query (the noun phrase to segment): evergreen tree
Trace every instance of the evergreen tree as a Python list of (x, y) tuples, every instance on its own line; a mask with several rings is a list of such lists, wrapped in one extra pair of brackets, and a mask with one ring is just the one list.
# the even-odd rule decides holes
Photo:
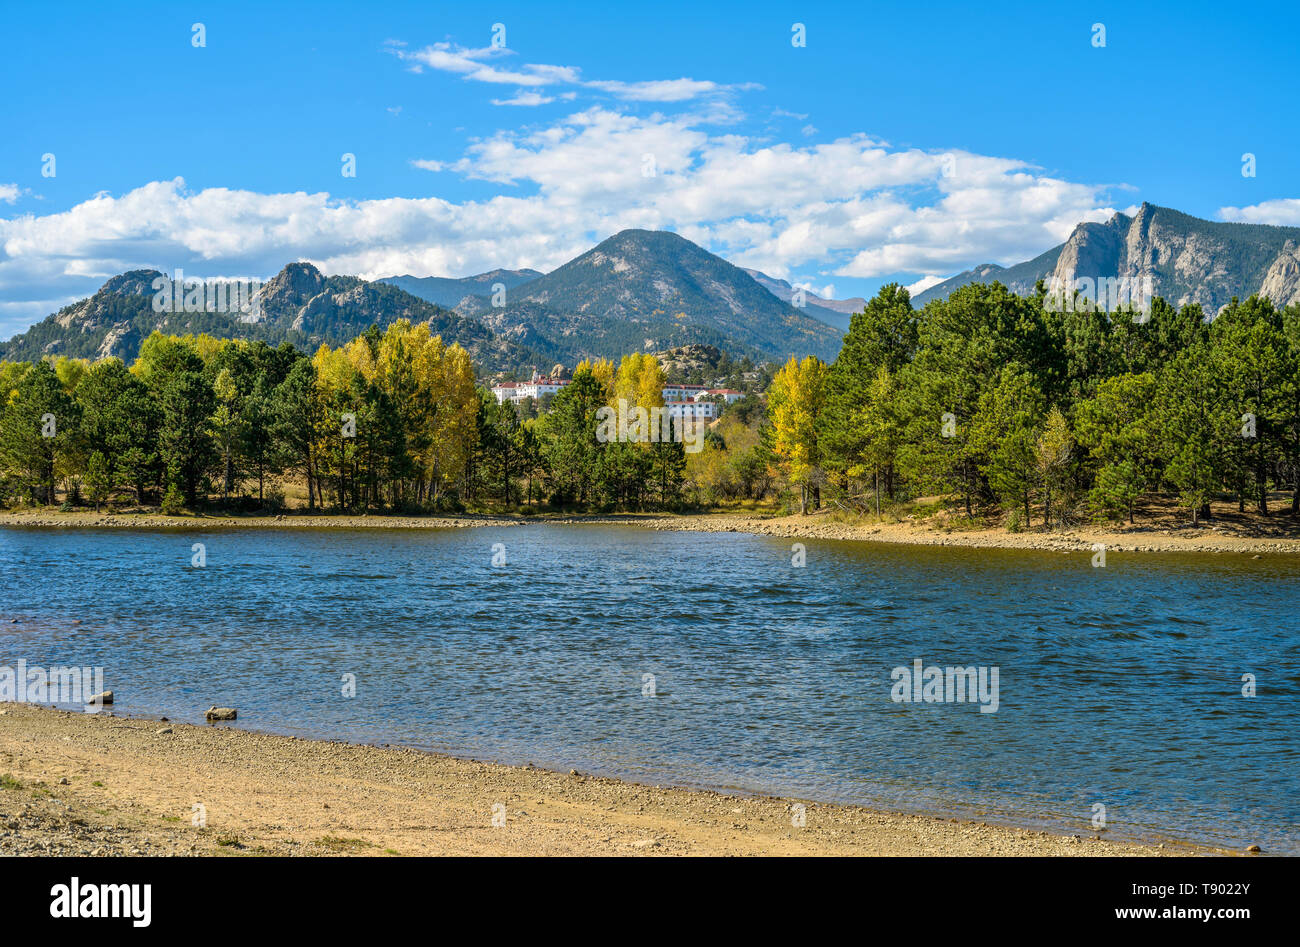
[(113, 485), (113, 475), (111, 466), (101, 452), (95, 451), (89, 457), (86, 470), (86, 477), (87, 499), (94, 505), (95, 513), (99, 512), (103, 502), (109, 495)]
[(1010, 504), (1018, 504), (1022, 507), (1026, 526), (1031, 525), (1030, 502), (1038, 477), (1037, 443), (1039, 430), (1045, 414), (1044, 399), (1030, 374), (1016, 365), (1008, 365), (1000, 372), (994, 385), (982, 394), (972, 421), (971, 444), (981, 459), (980, 470), (997, 496)]
[(157, 407), (147, 386), (117, 359), (109, 358), (93, 365), (78, 385), (76, 397), (82, 412), (82, 435), (88, 452), (99, 452), (108, 463), (111, 486), (126, 484), (134, 490), (137, 503), (143, 502), (146, 485), (156, 479), (160, 469), (157, 451), (157, 433), (160, 423)]
[(187, 505), (192, 506), (197, 502), (200, 488), (216, 460), (217, 454), (211, 434), (210, 423), (216, 404), (216, 397), (201, 371), (181, 367), (169, 374), (157, 392), (160, 408), (159, 448), (167, 464), (167, 481), (180, 490)]
[(609, 392), (590, 367), (578, 366), (571, 382), (555, 395), (551, 411), (542, 421), (546, 442), (544, 457), (551, 474), (554, 491), (560, 498), (585, 504), (593, 498), (602, 473), (602, 460), (606, 445), (596, 438), (597, 414), (602, 407), (608, 407)]
[(853, 315), (841, 349), (827, 373), (825, 405), (819, 417), (819, 439), (825, 466), (835, 474), (842, 490), (848, 491), (848, 479), (869, 466), (876, 468), (879, 464), (868, 464), (864, 455), (873, 450), (870, 434), (863, 428), (861, 414), (865, 397), (882, 370), (894, 375), (912, 359), (917, 345), (918, 330), (908, 291), (892, 282), (884, 286), (862, 311)]
[(41, 361), (31, 366), (19, 379), (0, 415), (0, 461), (18, 480), (22, 492), (42, 503), (53, 504), (56, 498), (56, 481), (61, 474), (68, 472), (66, 463), (74, 452), (79, 434), (79, 409), (73, 398), (69, 396), (49, 362)]
[(324, 409), (316, 393), (316, 373), (311, 361), (304, 359), (295, 365), (281, 384), (273, 392), (272, 405), (273, 429), (284, 454), (286, 466), (297, 468), (305, 479), (308, 490), (308, 509), (316, 509), (317, 491), (316, 486), (317, 478), (315, 448), (320, 430), (326, 419)]
[(1097, 475), (1089, 497), (1094, 510), (1110, 515), (1127, 516), (1130, 523), (1134, 521), (1134, 505), (1150, 485), (1160, 481), (1162, 442), (1155, 413), (1155, 402), (1158, 390), (1156, 376), (1147, 372), (1137, 375), (1125, 374), (1100, 382), (1093, 397), (1078, 404), (1076, 428), (1080, 446), (1086, 453)]

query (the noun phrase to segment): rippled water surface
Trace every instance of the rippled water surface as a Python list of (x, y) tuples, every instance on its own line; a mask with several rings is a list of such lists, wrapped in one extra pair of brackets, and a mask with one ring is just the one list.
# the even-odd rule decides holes
[[(596, 772), (654, 783), (717, 787), (1085, 830), (1099, 802), (1115, 836), (1163, 835), (1300, 855), (1300, 559), (1108, 553), (1106, 568), (1091, 568), (1091, 554), (925, 548), (807, 540), (807, 567), (791, 568), (791, 541), (745, 535), (651, 532), (627, 527), (537, 526), (453, 530), (265, 531), (0, 530), (0, 665), (103, 665), (119, 713), (158, 713), (194, 721), (213, 703), (238, 707), (241, 727), (358, 741), (410, 745), (474, 757)], [(999, 711), (982, 715), (975, 704), (892, 702), (890, 670), (918, 658), (927, 664), (999, 667)], [(194, 542), (206, 544), (207, 568), (190, 566)], [(343, 675), (356, 674), (357, 697), (341, 697)], [(1246, 672), (1258, 679), (1258, 697), (1240, 695)], [(492, 568), (492, 546), (505, 543), (506, 566)], [(654, 675), (655, 697), (642, 695), (646, 674)]]

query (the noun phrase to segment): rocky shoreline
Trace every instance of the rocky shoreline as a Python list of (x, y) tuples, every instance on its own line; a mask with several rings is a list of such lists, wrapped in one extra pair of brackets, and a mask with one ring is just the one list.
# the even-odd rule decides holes
[(102, 528), (199, 530), (232, 529), (365, 529), (376, 528), (413, 529), (463, 528), (487, 525), (522, 525), (533, 518), (480, 515), (442, 516), (287, 514), (245, 516), (241, 515), (171, 515), (143, 513), (23, 511), (19, 512), (0, 512), (0, 528), (67, 528), (71, 529)]
[(109, 528), (203, 530), (259, 528), (294, 529), (435, 529), (537, 525), (617, 525), (659, 530), (706, 532), (741, 532), (764, 536), (903, 544), (1091, 553), (1095, 544), (1105, 545), (1107, 552), (1186, 552), (1219, 554), (1300, 555), (1300, 537), (1253, 535), (1215, 525), (1192, 527), (1081, 528), (1059, 532), (1010, 532), (1004, 529), (950, 529), (931, 523), (856, 524), (836, 521), (826, 516), (770, 516), (723, 513), (676, 515), (649, 514), (509, 516), (505, 515), (412, 516), (299, 514), (295, 513), (267, 516), (170, 516), (148, 513), (31, 512), (0, 512), (0, 528)]
[(1067, 835), (976, 821), (876, 811), (859, 807), (642, 785), (579, 773), (465, 760), (408, 749), (309, 740), (228, 727), (74, 712), (24, 704), (0, 703), (0, 855), (201, 855), (815, 855), (1102, 856), (1235, 854), (1170, 840), (1148, 844), (1113, 842), (1086, 827)]
[[(922, 523), (859, 525), (842, 523), (815, 516), (758, 518), (720, 514), (705, 516), (661, 517), (634, 520), (636, 525), (656, 529), (714, 532), (741, 532), (784, 538), (802, 538), (899, 544), (1036, 550), (1063, 552), (1092, 552), (1095, 545), (1105, 545), (1107, 552), (1171, 552), (1300, 554), (1300, 539), (1231, 535), (1213, 527), (1193, 529), (1152, 529), (1121, 531), (1086, 529), (1047, 533), (1027, 532), (1012, 533), (1004, 529), (950, 530)], [(575, 519), (568, 522), (630, 522), (622, 519)]]

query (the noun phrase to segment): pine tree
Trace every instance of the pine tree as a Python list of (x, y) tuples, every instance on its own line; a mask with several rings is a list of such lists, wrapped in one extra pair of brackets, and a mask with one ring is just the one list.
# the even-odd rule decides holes
[(1079, 443), (1097, 473), (1089, 497), (1095, 511), (1109, 515), (1126, 516), (1133, 523), (1135, 504), (1149, 486), (1160, 481), (1162, 444), (1156, 412), (1157, 376), (1148, 373), (1126, 374), (1101, 381), (1092, 397), (1079, 403), (1076, 410), (1076, 429)]
[(46, 504), (55, 503), (56, 481), (77, 440), (80, 417), (79, 406), (67, 393), (51, 365), (45, 360), (29, 367), (18, 381), (0, 415), (0, 462), (18, 478), (26, 494)]
[(1026, 526), (1031, 524), (1030, 508), (1032, 494), (1038, 478), (1037, 439), (1044, 416), (1044, 399), (1030, 374), (1015, 364), (1003, 368), (995, 384), (982, 395), (972, 422), (971, 445), (982, 459), (979, 466), (994, 492), (1002, 499), (1022, 506)]
[(113, 486), (112, 467), (101, 452), (95, 451), (90, 456), (87, 464), (86, 475), (87, 498), (94, 506), (97, 514), (103, 502), (108, 496)]
[(273, 427), (277, 441), (282, 446), (287, 466), (296, 467), (304, 476), (308, 490), (308, 509), (316, 509), (316, 465), (315, 448), (319, 430), (325, 419), (325, 413), (317, 394), (315, 382), (315, 369), (309, 360), (303, 359), (296, 364), (282, 383), (275, 388), (272, 397)]
[(1057, 523), (1064, 526), (1073, 503), (1074, 493), (1075, 442), (1066, 417), (1058, 407), (1053, 406), (1048, 413), (1041, 432), (1038, 437), (1035, 450), (1038, 474), (1043, 493), (1044, 523), (1049, 530), (1052, 526), (1054, 512)]
[(907, 289), (892, 283), (884, 286), (862, 311), (853, 315), (840, 351), (827, 372), (825, 406), (819, 417), (819, 438), (825, 466), (837, 475), (841, 489), (847, 492), (849, 477), (858, 476), (869, 465), (864, 457), (871, 449), (870, 434), (862, 427), (861, 413), (880, 372), (897, 373), (914, 355), (918, 337), (916, 321)]

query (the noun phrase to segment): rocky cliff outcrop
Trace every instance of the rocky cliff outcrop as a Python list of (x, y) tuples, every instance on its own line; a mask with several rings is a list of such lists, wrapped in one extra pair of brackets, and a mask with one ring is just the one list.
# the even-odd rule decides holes
[(1260, 294), (1269, 297), (1275, 304), (1284, 305), (1300, 300), (1300, 244), (1293, 240), (1289, 240), (1285, 243), (1282, 251), (1269, 267), (1260, 290)]
[(1197, 302), (1208, 313), (1216, 313), (1235, 296), (1242, 299), (1256, 293), (1267, 296), (1279, 307), (1300, 301), (1300, 228), (1208, 221), (1145, 202), (1132, 217), (1118, 212), (1106, 223), (1079, 223), (1065, 243), (1034, 260), (1004, 269), (991, 264), (975, 268), (917, 295), (918, 306), (933, 298), (942, 298), (962, 284), (998, 281), (1024, 296), (1032, 293), (1037, 279), (1063, 286), (1078, 286), (1081, 281), (1117, 280), (1134, 287), (1149, 279), (1152, 292), (1179, 306)]

